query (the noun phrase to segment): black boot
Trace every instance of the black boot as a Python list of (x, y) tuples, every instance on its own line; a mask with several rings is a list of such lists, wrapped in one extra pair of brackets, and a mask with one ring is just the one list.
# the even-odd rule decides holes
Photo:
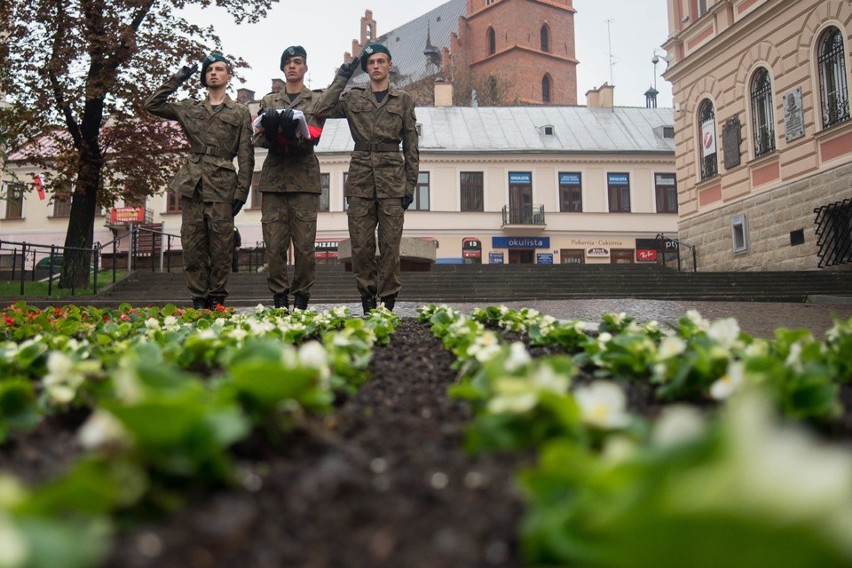
[(363, 311), (365, 316), (369, 315), (370, 311), (377, 307), (377, 300), (373, 297), (361, 297)]
[(381, 298), (381, 302), (385, 305), (383, 306), (390, 311), (393, 311), (395, 304), (396, 294), (390, 294), (392, 295), (385, 296)]
[(194, 297), (192, 300), (192, 307), (198, 310), (207, 308), (208, 302), (207, 298), (199, 297)]
[(273, 297), (274, 308), (282, 308), (289, 311), (289, 306), (288, 295), (285, 293), (276, 293)]
[(309, 300), (309, 296), (304, 294), (300, 294), (296, 293), (294, 297), (294, 309), (306, 310), (308, 306)]
[(224, 307), (225, 303), (225, 296), (211, 296), (208, 298), (207, 309), (215, 310), (219, 305)]

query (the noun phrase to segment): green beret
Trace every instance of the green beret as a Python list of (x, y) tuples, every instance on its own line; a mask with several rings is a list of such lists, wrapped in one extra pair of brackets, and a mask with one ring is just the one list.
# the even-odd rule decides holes
[(286, 62), (293, 57), (300, 56), (306, 60), (307, 54), (305, 48), (300, 45), (296, 45), (286, 48), (282, 53), (280, 63), (280, 68), (283, 72)]
[(219, 52), (212, 52), (203, 60), (200, 79), (202, 86), (207, 87), (206, 80), (206, 73), (208, 66), (217, 61), (221, 61), (226, 64), (229, 73), (232, 73), (232, 67), (230, 62), (224, 55)]
[(391, 55), (387, 47), (379, 43), (374, 43), (366, 46), (363, 50), (360, 56), (360, 64), (362, 71), (366, 72), (367, 68), (367, 60), (373, 55), (377, 53), (384, 53), (388, 55), (388, 59), (391, 60)]

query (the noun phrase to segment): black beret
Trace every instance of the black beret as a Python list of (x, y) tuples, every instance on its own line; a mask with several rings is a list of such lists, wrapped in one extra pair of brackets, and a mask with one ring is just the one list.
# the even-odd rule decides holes
[(362, 71), (366, 72), (367, 68), (367, 60), (373, 55), (377, 53), (384, 53), (388, 55), (388, 59), (391, 60), (391, 55), (387, 47), (379, 43), (374, 43), (366, 46), (363, 50), (360, 56), (360, 64)]
[(307, 56), (306, 50), (300, 45), (296, 45), (286, 48), (282, 53), (280, 63), (280, 68), (283, 72), (285, 65), (286, 61), (293, 57), (300, 56), (306, 60)]

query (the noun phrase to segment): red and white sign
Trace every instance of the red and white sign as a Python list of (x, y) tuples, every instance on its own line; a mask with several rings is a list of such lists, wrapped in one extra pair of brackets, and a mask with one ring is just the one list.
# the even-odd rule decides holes
[(36, 188), (37, 194), (40, 200), (44, 200), (46, 196), (44, 186), (40, 174), (35, 174), (33, 178), (35, 187)]
[(703, 158), (716, 153), (715, 128), (714, 120), (709, 120), (702, 123), (702, 144)]
[(657, 258), (657, 251), (652, 249), (637, 249), (636, 253), (636, 257), (638, 262), (656, 262)]
[(110, 220), (112, 224), (144, 222), (145, 220), (145, 209), (140, 207), (119, 207), (117, 208), (112, 208), (110, 212)]

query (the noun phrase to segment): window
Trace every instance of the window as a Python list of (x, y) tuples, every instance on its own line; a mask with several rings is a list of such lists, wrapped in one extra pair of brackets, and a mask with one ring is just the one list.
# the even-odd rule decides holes
[(549, 29), (547, 25), (543, 25), (540, 31), (540, 35), (541, 51), (550, 52)]
[(732, 217), (731, 220), (732, 233), (733, 249), (734, 254), (744, 253), (748, 251), (748, 239), (747, 224), (745, 215), (741, 214)]
[(251, 183), (250, 198), (251, 203), (250, 204), (250, 209), (261, 209), (262, 205), (262, 192), (259, 191), (259, 181), (261, 173), (260, 171), (254, 171), (252, 177)]
[(460, 172), (460, 209), (462, 212), (469, 211), (476, 211), (480, 212), (484, 211), (484, 179), (483, 172)]
[(542, 100), (545, 104), (551, 102), (551, 79), (549, 75), (545, 74), (542, 79)]
[(496, 37), (495, 32), (493, 28), (489, 27), (487, 31), (487, 37), (488, 55), (492, 55), (496, 53)]
[(701, 104), (699, 108), (698, 138), (700, 142), (701, 181), (717, 175), (718, 171), (716, 144), (715, 113), (713, 105), (709, 100), (704, 100)]
[(822, 112), (822, 120), (823, 128), (827, 128), (850, 119), (849, 106), (843, 43), (842, 35), (837, 28), (832, 27), (826, 30), (818, 43), (818, 60), (819, 84)]
[(581, 174), (577, 172), (559, 172), (559, 203), (561, 212), (582, 212), (582, 193)]
[(166, 213), (179, 213), (181, 210), (181, 205), (180, 196), (175, 190), (171, 189), (166, 189)]
[(509, 195), (508, 220), (509, 224), (533, 224), (532, 181), (532, 172), (509, 172)]
[(609, 206), (609, 212), (630, 212), (630, 194), (629, 173), (608, 173), (607, 179)]
[(775, 140), (774, 123), (772, 103), (771, 82), (768, 71), (763, 68), (759, 68), (753, 77), (751, 89), (751, 105), (755, 158), (771, 153), (775, 150)]
[(430, 179), (430, 173), (421, 171), (418, 175), (418, 181), (415, 188), (414, 201), (409, 209), (415, 210), (428, 211), (430, 208), (430, 191), (429, 187)]
[(675, 174), (671, 173), (659, 173), (654, 176), (655, 185), (656, 207), (657, 213), (678, 213), (677, 191)]
[(22, 219), (24, 184), (15, 182), (17, 183), (8, 183), (5, 188), (6, 208), (5, 220), (9, 220)]
[(348, 200), (346, 196), (345, 197), (346, 191), (346, 187), (348, 180), (348, 170), (347, 172), (343, 172), (343, 185), (344, 189), (343, 206), (343, 211), (344, 211), (348, 210), (349, 206)]
[(54, 196), (54, 206), (53, 217), (70, 217), (72, 199), (70, 195), (66, 194), (58, 194)]
[(697, 3), (698, 17), (700, 17), (704, 15), (708, 11), (707, 0), (698, 0)]
[(321, 190), (319, 207), (319, 211), (324, 212), (330, 211), (330, 173), (321, 173), (320, 179), (321, 183)]

